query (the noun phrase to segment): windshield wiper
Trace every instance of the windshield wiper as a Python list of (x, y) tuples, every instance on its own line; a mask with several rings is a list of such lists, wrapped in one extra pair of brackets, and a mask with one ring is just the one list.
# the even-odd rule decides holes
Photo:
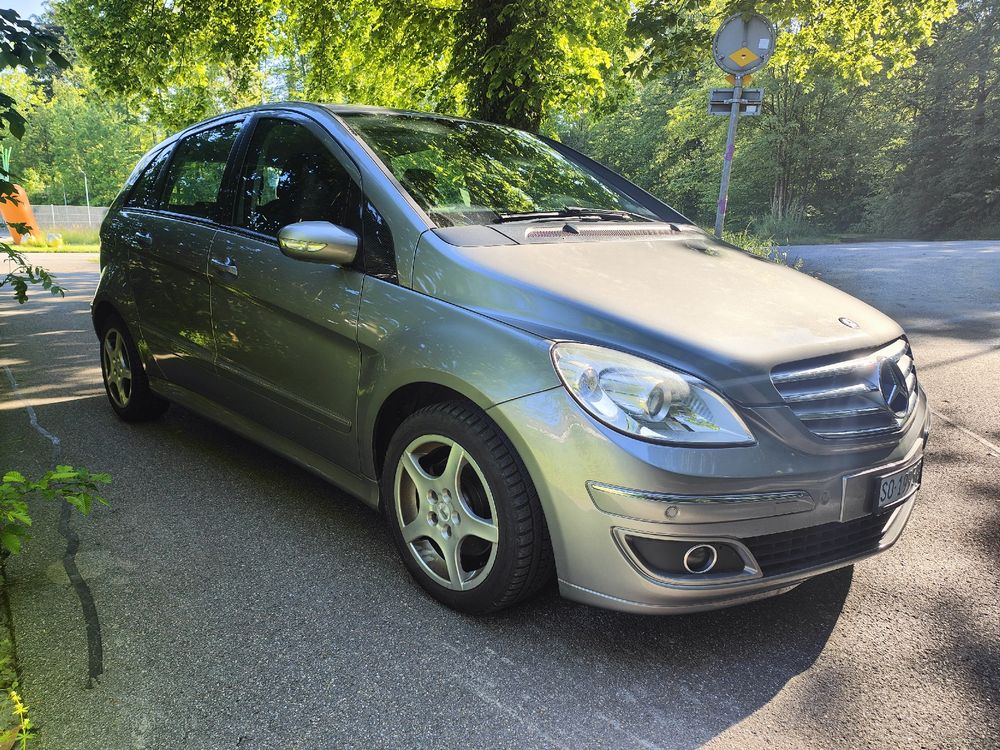
[(557, 210), (496, 213), (496, 218), (493, 223), (500, 223), (533, 220), (574, 218), (596, 218), (600, 220), (608, 220), (631, 221), (637, 220), (648, 221), (655, 221), (655, 219), (644, 214), (620, 209), (609, 209), (572, 206), (567, 206)]

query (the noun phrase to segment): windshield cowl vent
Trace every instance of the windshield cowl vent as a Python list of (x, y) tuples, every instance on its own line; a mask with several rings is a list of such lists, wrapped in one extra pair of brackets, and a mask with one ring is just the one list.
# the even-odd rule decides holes
[(596, 240), (637, 239), (656, 239), (675, 236), (681, 231), (669, 225), (647, 226), (583, 226), (568, 223), (562, 226), (544, 226), (532, 227), (526, 230), (524, 237), (526, 241), (565, 240), (571, 240), (575, 241), (591, 239)]

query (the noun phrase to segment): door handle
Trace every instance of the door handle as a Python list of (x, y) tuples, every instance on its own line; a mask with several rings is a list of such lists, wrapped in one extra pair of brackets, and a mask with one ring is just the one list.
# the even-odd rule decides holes
[(214, 270), (218, 273), (225, 273), (234, 277), (238, 277), (238, 270), (237, 266), (230, 257), (224, 259), (212, 258), (211, 257), (210, 262)]
[(153, 242), (151, 233), (147, 232), (142, 232), (136, 231), (134, 236), (138, 246), (144, 248), (148, 248), (152, 247)]

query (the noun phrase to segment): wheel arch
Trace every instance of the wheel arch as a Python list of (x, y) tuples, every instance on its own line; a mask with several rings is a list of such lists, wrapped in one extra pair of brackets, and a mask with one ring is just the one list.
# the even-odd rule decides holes
[(92, 321), (95, 333), (99, 335), (103, 325), (110, 317), (117, 317), (123, 319), (121, 314), (113, 303), (106, 298), (104, 299), (95, 300), (92, 311)]
[(427, 406), (448, 401), (462, 401), (473, 405), (485, 411), (489, 404), (484, 402), (481, 394), (469, 394), (437, 380), (421, 379), (399, 386), (382, 400), (372, 427), (368, 449), (368, 456), (376, 478), (380, 478), (388, 446), (394, 433), (407, 417)]

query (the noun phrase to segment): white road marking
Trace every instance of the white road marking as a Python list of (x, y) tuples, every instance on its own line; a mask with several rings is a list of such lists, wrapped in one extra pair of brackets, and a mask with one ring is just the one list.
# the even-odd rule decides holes
[(934, 417), (940, 419), (990, 449), (998, 455), (1000, 455), (1000, 447), (982, 436), (967, 428), (957, 423), (936, 410), (932, 409), (931, 412)]
[(9, 366), (3, 365), (4, 370), (10, 383), (13, 397), (20, 402), (25, 409), (28, 415), (31, 427), (52, 443), (52, 461), (53, 465), (57, 464), (61, 453), (61, 446), (60, 439), (40, 425), (38, 421), (37, 416), (32, 404), (23, 397), (14, 375)]

